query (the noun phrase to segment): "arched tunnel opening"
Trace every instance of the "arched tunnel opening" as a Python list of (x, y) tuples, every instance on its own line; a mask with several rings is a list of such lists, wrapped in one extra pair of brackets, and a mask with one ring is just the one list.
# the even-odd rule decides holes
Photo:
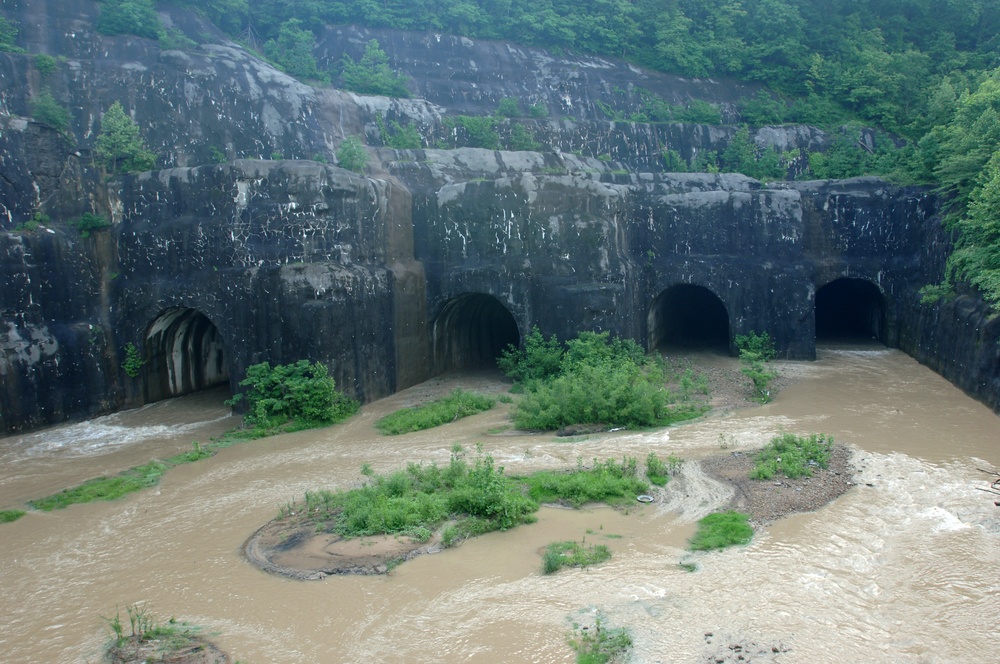
[(194, 309), (177, 307), (164, 311), (148, 327), (145, 343), (146, 400), (153, 401), (178, 396), (210, 388), (222, 384), (229, 384), (229, 368), (225, 346), (218, 328), (202, 313)]
[(478, 293), (462, 294), (448, 301), (433, 323), (432, 334), (434, 349), (434, 366), (436, 373), (458, 370), (476, 370), (496, 367), (496, 360), (508, 345), (520, 346), (520, 333), (515, 320), (509, 310), (494, 297)]
[(816, 337), (818, 341), (846, 343), (869, 343), (874, 340), (886, 344), (885, 329), (885, 304), (883, 295), (875, 285), (865, 279), (841, 278), (828, 283), (817, 291), (815, 298), (815, 319)]
[(654, 300), (650, 308), (647, 321), (649, 345), (649, 350), (680, 349), (717, 351), (728, 355), (730, 348), (730, 330), (729, 315), (721, 299), (707, 288), (688, 284), (678, 284), (663, 291)]

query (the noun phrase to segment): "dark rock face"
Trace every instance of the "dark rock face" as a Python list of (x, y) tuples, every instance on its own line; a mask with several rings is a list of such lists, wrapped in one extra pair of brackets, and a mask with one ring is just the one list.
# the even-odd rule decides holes
[[(995, 408), (1000, 407), (1000, 327), (971, 295), (935, 307), (919, 304), (919, 287), (939, 281), (949, 244), (933, 197), (921, 189), (891, 186), (879, 180), (762, 183), (739, 175), (662, 173), (662, 149), (689, 154), (723, 146), (736, 128), (608, 121), (605, 108), (633, 113), (646, 89), (673, 103), (702, 98), (728, 108), (748, 91), (711, 81), (685, 81), (594, 58), (553, 57), (540, 51), (438, 36), (330, 28), (318, 50), (330, 60), (359, 55), (367, 39), (377, 38), (423, 99), (391, 100), (305, 86), (221, 39), (188, 51), (163, 51), (146, 39), (97, 36), (90, 27), (99, 7), (92, 1), (21, 0), (2, 9), (19, 24), (24, 48), (67, 57), (50, 80), (42, 81), (28, 55), (0, 54), (0, 96), (9, 115), (0, 116), (0, 275), (0, 430), (12, 431), (113, 410), (224, 383), (235, 389), (249, 364), (315, 359), (328, 365), (339, 387), (365, 400), (380, 397), (444, 371), (488, 366), (506, 344), (517, 344), (536, 324), (546, 336), (596, 330), (632, 337), (650, 348), (698, 343), (733, 352), (736, 334), (768, 330), (786, 358), (813, 359), (817, 334), (861, 335), (904, 349)], [(546, 106), (550, 117), (531, 121), (547, 152), (373, 149), (368, 177), (325, 164), (342, 138), (359, 134), (380, 145), (379, 118), (417, 124), (428, 141), (445, 135), (447, 115), (492, 112), (503, 97)], [(165, 170), (104, 180), (90, 157), (101, 112), (116, 99), (132, 113)], [(73, 112), (71, 138), (27, 119), (30, 98), (46, 87)], [(761, 145), (813, 149), (827, 141), (816, 129), (763, 127), (754, 137)], [(190, 14), (174, 9), (162, 17), (194, 39), (213, 30)], [(85, 238), (67, 222), (86, 211), (105, 215), (111, 226)], [(124, 371), (128, 343), (144, 362), (135, 378)], [(39, 229), (16, 229), (38, 210), (53, 218)]]

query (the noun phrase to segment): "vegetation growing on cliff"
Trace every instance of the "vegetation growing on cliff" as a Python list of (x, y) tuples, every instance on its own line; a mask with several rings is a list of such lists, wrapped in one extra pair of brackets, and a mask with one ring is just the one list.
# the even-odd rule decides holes
[(633, 340), (610, 337), (608, 333), (584, 332), (563, 346), (554, 336), (546, 341), (536, 327), (525, 340), (524, 350), (511, 347), (504, 351), (498, 363), (501, 369), (518, 383), (518, 388), (524, 393), (511, 414), (515, 424), (520, 429), (554, 430), (577, 424), (601, 424), (611, 426), (639, 428), (665, 425), (699, 416), (707, 410), (699, 382), (683, 374), (678, 377), (676, 390), (666, 389), (667, 378), (662, 364), (647, 356)]
[(357, 62), (345, 54), (341, 63), (340, 81), (344, 89), (364, 94), (381, 95), (392, 97), (410, 97), (409, 92), (406, 87), (407, 78), (389, 68), (387, 54), (381, 49), (378, 40), (370, 40), (366, 46), (362, 58)]
[(151, 170), (156, 164), (156, 155), (145, 148), (138, 125), (125, 112), (120, 102), (116, 101), (108, 109), (101, 118), (101, 129), (95, 144), (95, 154), (108, 173), (131, 173)]

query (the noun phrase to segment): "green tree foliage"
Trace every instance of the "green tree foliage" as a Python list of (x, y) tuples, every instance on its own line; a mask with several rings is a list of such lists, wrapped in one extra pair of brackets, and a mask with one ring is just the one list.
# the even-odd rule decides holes
[(978, 179), (977, 184), (970, 195), (966, 213), (954, 223), (958, 233), (955, 250), (948, 259), (949, 278), (965, 280), (980, 290), (984, 296), (995, 308), (1000, 309), (1000, 151), (996, 151)]
[(116, 101), (103, 115), (101, 121), (101, 130), (95, 143), (95, 152), (101, 163), (109, 173), (125, 172), (130, 173), (150, 170), (155, 167), (156, 155), (146, 149), (140, 135), (138, 126), (125, 112), (120, 103)]
[(392, 97), (406, 98), (410, 96), (409, 92), (406, 87), (407, 78), (395, 72), (389, 67), (387, 54), (380, 48), (378, 41), (373, 39), (366, 46), (361, 60), (356, 62), (345, 54), (341, 64), (342, 68), (340, 78), (342, 85), (345, 89), (363, 94), (380, 95)]
[(339, 167), (358, 173), (363, 172), (368, 163), (368, 155), (364, 145), (359, 138), (351, 136), (347, 138), (341, 143), (336, 152), (337, 159)]
[(36, 68), (43, 77), (49, 76), (56, 71), (58, 64), (57, 59), (52, 56), (47, 54), (39, 53), (34, 56), (34, 63)]
[(64, 134), (69, 131), (71, 117), (68, 109), (57, 102), (49, 90), (46, 90), (37, 97), (31, 100), (30, 105), (31, 115), (34, 120), (49, 126)]
[(1, 16), (0, 17), (0, 52), (24, 53), (24, 50), (16, 45), (16, 38), (19, 31), (14, 23)]
[(157, 39), (162, 29), (159, 17), (156, 13), (153, 0), (102, 0), (100, 4), (100, 12), (96, 25), (98, 31), (107, 35), (119, 35), (126, 34), (153, 39)]
[(358, 405), (355, 400), (337, 391), (334, 381), (324, 364), (301, 360), (291, 364), (271, 367), (267, 362), (248, 367), (246, 377), (238, 384), (246, 390), (232, 397), (231, 404), (245, 404), (244, 424), (254, 428), (273, 429), (291, 424), (296, 429), (328, 425), (345, 419), (357, 410)]
[(268, 40), (264, 46), (264, 54), (289, 74), (298, 78), (326, 81), (329, 77), (327, 73), (320, 71), (313, 53), (316, 43), (315, 35), (310, 31), (302, 28), (302, 21), (295, 19), (289, 19), (282, 24), (275, 39)]

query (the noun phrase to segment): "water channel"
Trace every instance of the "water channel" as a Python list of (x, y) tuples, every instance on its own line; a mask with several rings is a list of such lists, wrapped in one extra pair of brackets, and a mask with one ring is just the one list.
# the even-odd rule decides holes
[[(590, 621), (597, 611), (608, 624), (627, 627), (634, 638), (633, 662), (702, 662), (733, 654), (733, 643), (760, 649), (756, 662), (964, 662), (989, 660), (1000, 644), (1000, 510), (982, 490), (989, 477), (976, 469), (1000, 467), (1000, 417), (895, 349), (824, 349), (816, 362), (780, 365), (790, 383), (772, 403), (657, 431), (610, 433), (569, 439), (504, 432), (507, 406), (430, 431), (399, 437), (380, 437), (371, 425), (379, 416), (459, 386), (503, 390), (495, 377), (475, 375), (436, 379), (367, 406), (346, 424), (233, 446), (209, 459), (170, 470), (157, 487), (116, 501), (29, 515), (0, 529), (0, 662), (99, 662), (109, 631), (102, 617), (137, 602), (162, 619), (172, 616), (203, 626), (239, 662), (573, 662), (567, 639), (573, 621)], [(726, 494), (708, 481), (677, 504), (655, 503), (628, 511), (542, 509), (538, 523), (468, 541), (458, 548), (413, 559), (384, 577), (333, 577), (311, 583), (265, 575), (239, 557), (241, 544), (285, 503), (316, 488), (346, 488), (360, 482), (363, 462), (384, 473), (413, 461), (446, 463), (454, 442), (473, 450), (477, 442), (511, 473), (576, 465), (577, 459), (676, 454), (688, 461), (763, 445), (779, 430), (828, 433), (857, 450), (857, 487), (817, 512), (793, 516), (759, 530), (750, 546), (696, 556), (683, 549), (697, 519)], [(0, 506), (9, 507), (100, 475), (173, 454), (235, 425), (219, 391), (209, 391), (94, 420), (0, 440)], [(614, 557), (602, 566), (542, 576), (539, 550), (552, 540), (584, 539), (609, 545)]]

